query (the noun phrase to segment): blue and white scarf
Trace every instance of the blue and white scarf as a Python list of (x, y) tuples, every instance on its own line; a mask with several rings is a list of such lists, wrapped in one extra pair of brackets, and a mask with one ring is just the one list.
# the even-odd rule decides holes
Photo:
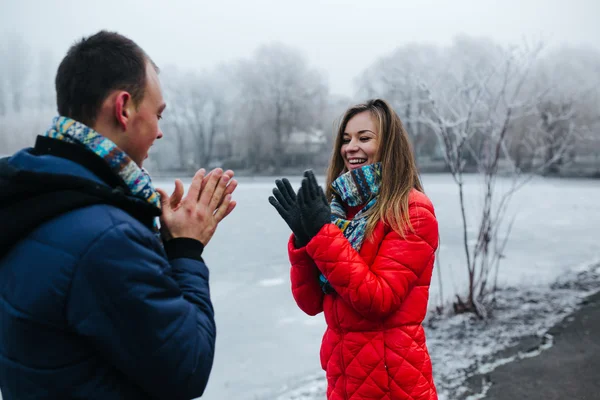
[[(381, 163), (375, 163), (350, 171), (339, 176), (332, 184), (334, 196), (331, 202), (332, 222), (340, 228), (354, 249), (359, 252), (364, 240), (367, 218), (365, 215), (376, 203), (381, 181)], [(347, 219), (345, 205), (352, 207), (364, 205), (352, 220)]]
[[(82, 145), (103, 159), (104, 159), (114, 173), (121, 177), (134, 196), (142, 199), (160, 209), (161, 208), (160, 197), (152, 184), (149, 174), (135, 163), (125, 152), (118, 148), (116, 144), (93, 129), (79, 122), (67, 117), (58, 116), (53, 119), (52, 125), (46, 133), (47, 137), (68, 142)], [(153, 224), (156, 231), (158, 231), (157, 219), (155, 217)]]
[[(368, 220), (367, 212), (375, 206), (379, 192), (381, 180), (381, 163), (374, 163), (345, 173), (339, 176), (332, 184), (332, 188), (334, 195), (330, 204), (331, 210), (331, 222), (340, 228), (344, 235), (355, 250), (359, 252), (364, 241), (366, 228)], [(356, 215), (351, 219), (347, 219), (346, 206), (355, 207), (364, 205)], [(322, 273), (319, 279), (324, 293), (331, 293), (332, 288)]]

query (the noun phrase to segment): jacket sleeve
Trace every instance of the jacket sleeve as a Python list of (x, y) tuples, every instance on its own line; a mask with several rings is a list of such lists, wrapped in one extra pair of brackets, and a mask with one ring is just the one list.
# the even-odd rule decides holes
[(305, 247), (297, 249), (294, 244), (294, 235), (291, 235), (288, 245), (288, 251), (291, 267), (290, 273), (293, 296), (299, 308), (307, 314), (313, 316), (318, 314), (323, 311), (323, 300), (324, 294), (319, 283), (319, 276), (321, 272), (318, 270), (313, 260), (309, 256)]
[(431, 263), (438, 244), (438, 226), (433, 210), (422, 206), (409, 205), (410, 220), (414, 230), (406, 229), (404, 238), (392, 229), (385, 235), (372, 265), (368, 266), (347, 240), (339, 228), (333, 224), (327, 224), (321, 230), (307, 245), (307, 251), (338, 294), (360, 314), (367, 319), (380, 319), (385, 318), (398, 309), (407, 295), (415, 285), (425, 269)]
[(153, 398), (188, 399), (202, 396), (213, 365), (216, 330), (208, 283), (209, 273), (199, 254), (195, 259), (180, 251), (168, 260), (158, 241), (149, 234), (143, 234), (128, 224), (123, 223), (112, 227), (103, 233), (89, 248), (76, 267), (66, 307), (68, 320), (76, 333), (86, 338), (108, 361)]

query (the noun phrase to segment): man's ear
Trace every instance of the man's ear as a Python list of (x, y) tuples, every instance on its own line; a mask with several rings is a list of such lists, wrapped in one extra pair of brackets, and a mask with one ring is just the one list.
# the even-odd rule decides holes
[(127, 128), (130, 121), (130, 110), (133, 102), (129, 93), (125, 91), (120, 91), (117, 95), (115, 99), (115, 106), (114, 110), (117, 123), (123, 131), (127, 131)]

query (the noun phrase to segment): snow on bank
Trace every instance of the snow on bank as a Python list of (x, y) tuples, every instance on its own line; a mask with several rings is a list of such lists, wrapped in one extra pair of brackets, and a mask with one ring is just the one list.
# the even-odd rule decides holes
[[(553, 285), (541, 285), (529, 287), (513, 287), (500, 290), (496, 297), (496, 306), (487, 320), (480, 320), (471, 315), (432, 315), (426, 320), (427, 341), (433, 364), (436, 385), (438, 389), (440, 400), (475, 400), (484, 398), (489, 385), (482, 383), (481, 393), (470, 393), (465, 383), (469, 377), (487, 373), (500, 366), (518, 359), (535, 356), (552, 346), (552, 336), (546, 333), (550, 328), (577, 309), (584, 298), (600, 290), (600, 263), (590, 266), (580, 267), (562, 276)], [(296, 383), (293, 388), (287, 388), (270, 398), (278, 400), (313, 400), (325, 398), (326, 384), (323, 372)], [(528, 338), (535, 344), (509, 355), (500, 355), (507, 349), (524, 342)]]

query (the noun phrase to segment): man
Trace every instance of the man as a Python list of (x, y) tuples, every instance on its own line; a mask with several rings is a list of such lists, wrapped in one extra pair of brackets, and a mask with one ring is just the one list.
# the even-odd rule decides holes
[[(197, 172), (184, 199), (182, 182), (178, 180), (172, 197), (154, 187), (141, 166), (155, 140), (163, 137), (158, 122), (165, 107), (155, 64), (134, 42), (118, 34), (103, 31), (73, 44), (57, 70), (56, 85), (59, 116), (54, 120), (50, 129), (36, 140), (35, 146), (0, 161), (0, 386), (4, 399), (189, 399), (203, 395), (213, 363), (216, 330), (208, 282), (208, 270), (201, 256), (203, 248), (209, 243), (220, 221), (236, 207), (230, 196), (236, 185), (232, 171), (214, 170), (206, 176), (204, 169)], [(155, 219), (160, 216), (160, 234)]]

